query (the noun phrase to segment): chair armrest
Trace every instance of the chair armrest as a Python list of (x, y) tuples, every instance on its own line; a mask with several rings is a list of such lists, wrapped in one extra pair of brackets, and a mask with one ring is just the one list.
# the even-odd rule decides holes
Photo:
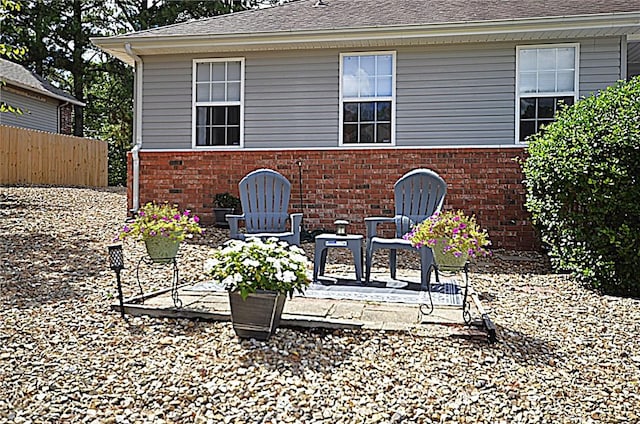
[(401, 237), (405, 234), (416, 224), (413, 220), (406, 216), (402, 215), (395, 215), (394, 219), (396, 227), (396, 237)]
[(238, 228), (238, 224), (240, 220), (244, 220), (245, 218), (244, 214), (240, 215), (239, 215), (228, 214), (224, 216), (229, 224), (230, 236), (230, 238), (235, 239), (237, 239), (239, 233)]
[(290, 216), (292, 232), (296, 233), (297, 232), (299, 233), (301, 229), (301, 225), (303, 217), (303, 213), (291, 213)]
[(367, 233), (367, 240), (369, 240), (377, 235), (377, 225), (383, 223), (394, 223), (396, 218), (386, 217), (366, 217), (365, 221)]
[(292, 244), (300, 246), (301, 226), (303, 215), (302, 213), (290, 213), (291, 227), (291, 231), (293, 234)]

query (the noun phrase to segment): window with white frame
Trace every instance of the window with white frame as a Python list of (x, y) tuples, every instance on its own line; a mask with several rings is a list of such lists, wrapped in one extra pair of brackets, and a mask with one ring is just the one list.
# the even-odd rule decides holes
[(340, 136), (342, 144), (366, 144), (383, 143), (394, 144), (395, 94), (395, 53), (391, 52), (375, 53), (350, 53), (341, 55), (341, 87), (340, 111), (341, 127)]
[(517, 126), (516, 131), (518, 142), (524, 142), (528, 136), (538, 132), (547, 124), (553, 121), (556, 113), (559, 109), (561, 104), (572, 105), (578, 98), (578, 43), (569, 45), (533, 46), (517, 47), (517, 76), (516, 99)]
[(208, 59), (194, 61), (194, 143), (195, 147), (226, 146), (240, 146), (242, 141), (243, 114), (242, 110), (243, 92), (243, 59)]

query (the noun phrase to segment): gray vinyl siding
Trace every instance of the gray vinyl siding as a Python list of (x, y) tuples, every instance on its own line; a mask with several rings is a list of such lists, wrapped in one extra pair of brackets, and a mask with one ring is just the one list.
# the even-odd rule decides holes
[[(339, 52), (306, 53), (302, 61), (299, 53), (288, 53), (272, 54), (257, 53), (245, 55), (245, 118), (244, 148), (266, 148), (275, 147), (290, 148), (328, 146), (337, 146), (338, 112)], [(176, 55), (159, 58), (144, 58), (143, 145), (144, 149), (189, 149), (192, 145), (192, 69), (194, 56)], [(214, 57), (201, 54), (198, 58)]]
[(396, 146), (465, 145), (514, 144), (515, 45), (506, 43), (497, 45), (446, 45), (398, 51), (397, 60), (396, 111)]
[(2, 88), (1, 97), (2, 101), (12, 106), (22, 109), (24, 113), (21, 115), (15, 115), (12, 113), (4, 113), (0, 114), (0, 124), (50, 132), (58, 133), (58, 112), (57, 108), (59, 104), (57, 100), (48, 98), (41, 100), (21, 95)]
[(299, 52), (284, 54), (261, 54), (257, 56), (247, 56), (245, 78), (245, 147), (278, 147), (287, 148), (336, 146), (338, 133), (339, 53), (335, 51), (308, 52), (303, 55)]
[(143, 137), (143, 149), (191, 149), (191, 117), (192, 65), (191, 58), (186, 56), (159, 56), (155, 57), (144, 58), (142, 121)]
[(585, 97), (597, 92), (611, 85), (621, 78), (621, 69), (620, 38), (593, 39), (580, 42), (580, 73), (579, 77), (580, 87), (580, 95)]
[[(515, 54), (517, 45), (580, 42), (580, 95), (587, 95), (612, 84), (620, 78), (620, 38), (612, 37), (603, 39), (481, 43), (396, 48), (396, 146), (403, 147), (484, 145), (506, 145), (515, 143)], [(244, 148), (338, 148), (339, 122), (339, 60), (341, 52), (348, 53), (348, 49), (286, 52), (254, 52), (227, 56), (245, 58)], [(192, 119), (191, 100), (193, 55), (144, 57), (143, 149), (190, 149), (192, 145)], [(198, 58), (222, 57), (218, 55), (199, 55)]]

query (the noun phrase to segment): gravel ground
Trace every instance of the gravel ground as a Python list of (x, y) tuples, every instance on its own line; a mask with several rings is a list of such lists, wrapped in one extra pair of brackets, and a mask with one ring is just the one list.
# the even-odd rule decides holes
[[(361, 423), (389, 422), (460, 423), (638, 422), (640, 418), (640, 301), (602, 296), (580, 288), (569, 277), (549, 273), (545, 259), (534, 253), (498, 251), (491, 260), (473, 265), (472, 286), (482, 293), (498, 330), (499, 342), (491, 346), (482, 341), (428, 337), (410, 333), (350, 331), (318, 331), (282, 329), (267, 343), (236, 340), (230, 324), (146, 318), (136, 318), (127, 323), (108, 308), (115, 295), (115, 278), (107, 266), (106, 248), (125, 217), (126, 204), (123, 190), (100, 189), (0, 187), (0, 422), (159, 423), (255, 423), (288, 422)], [(181, 267), (184, 279), (201, 280), (202, 259), (225, 238), (225, 232), (211, 228), (207, 235), (184, 246)], [(125, 243), (127, 267), (123, 275), (129, 295), (132, 291), (134, 261), (142, 254), (141, 243)], [(416, 267), (414, 258), (401, 261), (401, 265)]]

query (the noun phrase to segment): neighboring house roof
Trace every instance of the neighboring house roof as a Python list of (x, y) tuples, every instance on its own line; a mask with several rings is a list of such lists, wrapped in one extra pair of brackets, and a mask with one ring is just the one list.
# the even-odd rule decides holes
[(506, 33), (523, 33), (536, 31), (575, 30), (575, 37), (584, 36), (640, 34), (640, 2), (635, 0), (390, 0), (298, 0), (278, 6), (240, 12), (111, 37), (91, 39), (95, 44), (130, 64), (133, 60), (128, 57), (123, 46), (128, 43), (137, 54), (159, 54), (176, 52), (193, 53), (200, 51), (243, 49), (283, 48), (285, 44), (290, 47), (302, 48), (325, 47), (342, 47), (337, 41), (348, 39), (354, 42), (372, 38), (372, 34), (378, 34), (381, 38), (395, 34), (396, 40), (417, 38), (467, 36), (473, 34), (476, 38), (456, 41), (498, 41), (507, 39)]
[(31, 72), (21, 65), (4, 59), (0, 59), (0, 79), (4, 81), (8, 84), (16, 86), (26, 90), (32, 91), (61, 101), (65, 101), (76, 105), (85, 106), (85, 104), (79, 101), (73, 96), (58, 88), (53, 86), (42, 77), (36, 74)]

